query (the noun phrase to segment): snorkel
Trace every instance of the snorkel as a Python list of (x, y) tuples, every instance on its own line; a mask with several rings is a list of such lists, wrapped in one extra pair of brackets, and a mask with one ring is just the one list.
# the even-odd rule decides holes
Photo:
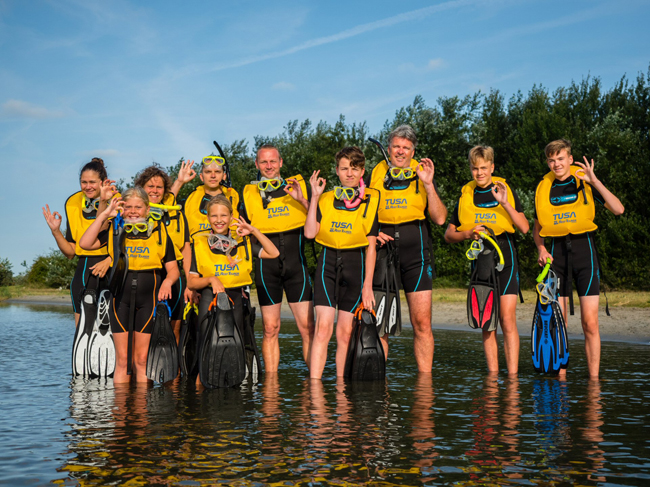
[(359, 206), (365, 195), (365, 184), (362, 177), (359, 182), (359, 186), (355, 190), (356, 197), (350, 201), (344, 197), (343, 199), (346, 209), (353, 209)]

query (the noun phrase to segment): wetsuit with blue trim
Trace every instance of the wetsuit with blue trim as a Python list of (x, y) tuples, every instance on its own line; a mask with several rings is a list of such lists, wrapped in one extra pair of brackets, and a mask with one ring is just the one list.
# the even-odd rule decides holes
[[(571, 282), (575, 280), (578, 296), (594, 296), (600, 294), (600, 272), (597, 252), (593, 233), (597, 228), (594, 222), (595, 210), (595, 201), (604, 206), (604, 199), (600, 193), (582, 180), (576, 178), (575, 173), (580, 168), (571, 165), (571, 175), (563, 181), (558, 181), (551, 172), (547, 174), (537, 188), (535, 198), (535, 218), (541, 225), (540, 236), (551, 238), (550, 252), (553, 258), (553, 267), (560, 280), (560, 296), (568, 296), (571, 288)], [(571, 276), (567, 276), (569, 269), (571, 269)]]
[[(151, 334), (154, 310), (158, 300), (158, 293), (163, 280), (165, 263), (175, 261), (176, 257), (173, 243), (164, 226), (157, 221), (150, 232), (130, 233), (125, 233), (125, 250), (128, 260), (128, 270), (121, 296), (114, 296), (113, 305), (110, 309), (111, 317), (111, 326), (113, 333), (122, 333), (128, 331), (131, 308), (135, 306), (133, 330), (140, 333)], [(109, 246), (112, 250), (113, 233), (109, 232)]]
[[(499, 204), (494, 197), (491, 190), (495, 185), (494, 181), (500, 181), (506, 186), (512, 207), (519, 213), (523, 213), (523, 208), (517, 194), (507, 183), (504, 179), (493, 177), (493, 183), (484, 188), (478, 187), (474, 181), (463, 187), (463, 195), (458, 201), (451, 215), (450, 223), (459, 231), (473, 228), (479, 224), (490, 228), (495, 232), (497, 243), (502, 251), (504, 259), (504, 268), (497, 275), (500, 295), (519, 294), (519, 279), (517, 255), (513, 240), (514, 228), (508, 214)], [(464, 211), (459, 211), (460, 207)]]
[[(176, 256), (178, 262), (179, 270), (183, 269), (182, 265), (183, 259), (182, 251), (186, 243), (189, 243), (189, 233), (187, 221), (183, 212), (178, 210), (166, 210), (164, 211), (153, 208), (150, 211), (150, 217), (155, 214), (158, 220), (164, 222), (168, 234), (174, 245)], [(184, 272), (180, 272), (179, 279), (172, 285), (171, 290), (172, 297), (168, 301), (171, 311), (171, 320), (181, 320), (184, 309), (184, 302), (183, 295), (186, 286)], [(174, 195), (169, 192), (163, 200), (163, 205), (176, 206), (176, 201)]]
[[(249, 184), (243, 189), (240, 210), (241, 216), (268, 237), (281, 254), (276, 259), (265, 259), (255, 258), (255, 280), (259, 303), (263, 307), (282, 303), (283, 290), (289, 303), (303, 302), (312, 300), (312, 285), (304, 251), (305, 247), (304, 226), (306, 220), (307, 210), (291, 196), (285, 192), (286, 180), (283, 180), (279, 188), (262, 194), (256, 184)], [(306, 199), (310, 199), (311, 191), (309, 187), (300, 175), (289, 178), (297, 180)]]
[(108, 230), (100, 232), (98, 238), (101, 244), (100, 248), (95, 250), (84, 250), (77, 243), (90, 225), (94, 222), (98, 213), (94, 203), (86, 199), (83, 192), (79, 191), (68, 198), (65, 204), (65, 209), (67, 224), (65, 239), (69, 242), (75, 244), (75, 254), (79, 259), (70, 286), (71, 297), (74, 313), (80, 313), (82, 293), (87, 286), (92, 289), (97, 288), (97, 277), (92, 275), (90, 270), (93, 266), (107, 258), (108, 254)]
[[(369, 186), (380, 191), (382, 198), (378, 214), (379, 230), (393, 238), (393, 245), (398, 251), (399, 272), (401, 284), (405, 293), (432, 290), (433, 268), (432, 244), (429, 223), (427, 219), (428, 211), (427, 193), (417, 175), (405, 180), (392, 179), (387, 162), (382, 160), (371, 172)], [(410, 168), (415, 170), (419, 163), (412, 158)], [(434, 180), (434, 189), (438, 191)]]
[(343, 201), (334, 198), (334, 191), (324, 192), (319, 201), (317, 215), (320, 228), (315, 240), (324, 247), (319, 256), (314, 285), (314, 305), (331, 307), (352, 313), (361, 301), (362, 288), (365, 278), (365, 255), (368, 244), (367, 236), (377, 237), (379, 230), (377, 211), (380, 199), (380, 192), (366, 187), (364, 197), (356, 208), (348, 209)]

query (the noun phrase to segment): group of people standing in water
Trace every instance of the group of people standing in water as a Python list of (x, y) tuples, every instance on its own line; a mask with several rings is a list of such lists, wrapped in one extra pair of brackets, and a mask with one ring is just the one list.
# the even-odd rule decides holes
[[(80, 257), (70, 289), (77, 324), (83, 289), (98, 286), (113, 264), (112, 221), (120, 215), (124, 222), (128, 271), (121, 294), (114, 297), (110, 317), (116, 350), (115, 382), (130, 381), (127, 370), (132, 365), (136, 381), (147, 381), (145, 370), (154, 309), (160, 299), (170, 304), (172, 324), (178, 337), (185, 302), (198, 303), (201, 323), (215, 294), (226, 292), (234, 304), (236, 325), (241, 326), (253, 270), (263, 321), (262, 354), (266, 373), (276, 373), (280, 359), (279, 337), (282, 298), (284, 292), (302, 338), (303, 354), (311, 378), (321, 379), (326, 362), (328, 346), (336, 322), (336, 376), (342, 376), (356, 308), (376, 307), (373, 283), (378, 251), (387, 245), (394, 249), (400, 286), (406, 295), (414, 339), (414, 354), (419, 372), (432, 373), (434, 341), (431, 325), (433, 265), (430, 224), (444, 225), (448, 215), (435, 184), (435, 166), (431, 159), (414, 160), (417, 138), (411, 126), (401, 125), (388, 135), (387, 157), (366, 174), (364, 153), (357, 147), (345, 147), (335, 155), (338, 185), (326, 192), (326, 181), (317, 170), (306, 180), (301, 175), (283, 176), (281, 152), (273, 144), (258, 147), (255, 162), (260, 179), (245, 186), (240, 193), (230, 186), (225, 158), (218, 156), (205, 156), (197, 169), (190, 161), (183, 162), (175, 182), (157, 165), (148, 166), (137, 175), (134, 186), (119, 195), (100, 158), (92, 159), (80, 172), (81, 189), (65, 202), (66, 230), (61, 229), (62, 217), (47, 206), (42, 211), (60, 250), (69, 258)], [(623, 213), (623, 204), (595, 177), (593, 161), (573, 162), (570, 142), (558, 139), (545, 147), (549, 172), (536, 189), (533, 234), (541, 265), (550, 257), (561, 280), (560, 303), (566, 316), (566, 299), (572, 291), (571, 282), (574, 276), (580, 301), (589, 376), (599, 376), (600, 340), (598, 328), (599, 270), (593, 235), (596, 200), (616, 215)], [(499, 272), (500, 316), (508, 374), (518, 373), (519, 341), (515, 312), (519, 283), (514, 231), (528, 232), (530, 225), (515, 191), (505, 179), (493, 176), (495, 165), (493, 149), (479, 145), (469, 152), (469, 165), (473, 180), (464, 186), (445, 233), (447, 243), (478, 239), (481, 232), (491, 229), (504, 252), (505, 264)], [(488, 371), (498, 371), (497, 331), (482, 330)], [(305, 256), (305, 240), (315, 239), (322, 247), (312, 285)], [(133, 363), (127, 364), (127, 323), (134, 310)], [(180, 205), (176, 198), (182, 186), (198, 176), (202, 182)], [(381, 337), (384, 353), (388, 356), (388, 332)]]

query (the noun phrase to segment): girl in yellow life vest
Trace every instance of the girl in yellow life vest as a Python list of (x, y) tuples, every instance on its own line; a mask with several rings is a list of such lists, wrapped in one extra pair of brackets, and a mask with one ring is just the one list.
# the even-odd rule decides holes
[(353, 329), (354, 312), (360, 302), (370, 311), (374, 307), (374, 296), (372, 285), (376, 255), (376, 240), (378, 232), (377, 214), (380, 197), (380, 191), (363, 186), (362, 177), (365, 171), (365, 156), (358, 147), (347, 147), (336, 153), (336, 171), (341, 184), (332, 191), (324, 192), (326, 181), (318, 176), (320, 171), (315, 171), (310, 178), (312, 193), (304, 232), (307, 238), (315, 238), (323, 247), (318, 262), (314, 287), (314, 302), (316, 314), (315, 330), (310, 355), (310, 378), (320, 379), (326, 363), (328, 344), (332, 334), (338, 305), (338, 311), (336, 335), (337, 341), (336, 364), (337, 376), (343, 376), (348, 346)]
[[(128, 271), (123, 289), (120, 296), (115, 296), (111, 310), (111, 323), (116, 351), (116, 361), (114, 382), (129, 382), (129, 377), (127, 373), (128, 358), (129, 328), (134, 330), (133, 365), (137, 382), (147, 382), (146, 371), (147, 356), (153, 323), (153, 311), (158, 301), (170, 299), (172, 286), (179, 278), (179, 273), (174, 246), (165, 229), (160, 223), (148, 219), (149, 209), (149, 201), (146, 192), (138, 186), (127, 190), (122, 198), (117, 197), (112, 199), (106, 210), (101, 213), (82, 237), (80, 243), (81, 247), (91, 250), (101, 246), (98, 236), (103, 224), (110, 218), (115, 218), (120, 211), (124, 219), (125, 241), (124, 246), (128, 259)], [(109, 232), (109, 249), (113, 248), (113, 232)], [(163, 267), (166, 275), (163, 279)]]
[(78, 261), (74, 276), (70, 284), (71, 297), (75, 316), (75, 325), (79, 322), (82, 293), (87, 286), (91, 289), (97, 288), (97, 280), (104, 277), (111, 264), (106, 244), (108, 224), (103, 227), (101, 237), (103, 244), (94, 250), (85, 250), (79, 246), (79, 240), (87, 229), (95, 220), (102, 204), (101, 195), (102, 185), (108, 180), (107, 173), (103, 160), (99, 158), (93, 158), (90, 162), (84, 165), (80, 172), (80, 182), (81, 190), (69, 197), (65, 204), (65, 210), (67, 222), (67, 228), (65, 236), (60, 229), (62, 221), (61, 215), (57, 212), (52, 212), (47, 204), (43, 209), (43, 214), (61, 252), (70, 260), (78, 255)]
[[(510, 375), (518, 373), (519, 349), (520, 342), (516, 321), (516, 306), (519, 289), (519, 279), (516, 252), (511, 236), (517, 227), (524, 235), (530, 228), (517, 195), (503, 178), (493, 177), (494, 165), (494, 150), (487, 146), (476, 146), (469, 151), (469, 165), (473, 180), (462, 188), (461, 195), (445, 233), (445, 240), (449, 243), (458, 243), (468, 239), (479, 240), (481, 232), (491, 229), (497, 236), (496, 240), (503, 253), (504, 267), (497, 275), (499, 294), (499, 316), (504, 339), (504, 346), (508, 371)], [(489, 331), (483, 328), (483, 345), (489, 372), (498, 372), (498, 357), (497, 330)]]
[[(188, 276), (191, 259), (191, 252), (187, 222), (184, 215), (180, 210), (180, 206), (176, 207), (175, 195), (171, 191), (172, 183), (167, 173), (156, 164), (154, 164), (144, 169), (136, 176), (135, 185), (143, 188), (148, 195), (150, 204), (149, 218), (157, 222), (163, 223), (174, 245), (179, 266), (183, 265), (184, 275)], [(181, 276), (177, 282), (172, 286), (172, 297), (168, 304), (171, 310), (171, 322), (177, 341), (180, 335), (180, 328), (185, 302), (192, 300), (192, 294), (185, 286), (185, 277)]]
[[(188, 275), (188, 288), (201, 293), (199, 305), (199, 342), (205, 337), (207, 326), (206, 316), (211, 302), (218, 293), (226, 292), (233, 303), (236, 324), (243, 335), (244, 329), (243, 305), (244, 287), (252, 283), (251, 277), (253, 257), (257, 256), (261, 259), (270, 259), (277, 258), (279, 254), (277, 247), (263, 234), (256, 228), (249, 224), (242, 218), (234, 219), (230, 200), (223, 195), (217, 195), (210, 200), (206, 206), (208, 220), (210, 224), (210, 231), (200, 231), (192, 236), (192, 258), (190, 271)], [(236, 226), (236, 239), (232, 235), (231, 226)]]

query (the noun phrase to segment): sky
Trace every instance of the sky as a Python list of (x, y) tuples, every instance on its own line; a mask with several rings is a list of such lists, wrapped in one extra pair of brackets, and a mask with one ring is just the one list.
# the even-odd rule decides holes
[(418, 94), (431, 106), (438, 98), (498, 89), (507, 97), (540, 84), (550, 90), (590, 76), (599, 77), (607, 90), (624, 75), (633, 79), (650, 66), (650, 0), (551, 0), (321, 1), (180, 1), (0, 0), (0, 202), (6, 210), (0, 213), (0, 258), (9, 258), (15, 275), (56, 245), (41, 213), (44, 203), (63, 213), (66, 197), (79, 190), (79, 169), (95, 155), (104, 158), (111, 179), (130, 181), (134, 174), (154, 161), (169, 167), (182, 157), (197, 160), (213, 151), (212, 140), (228, 145), (236, 140), (278, 135), (290, 120), (334, 123), (342, 113), (348, 122), (367, 123), (370, 133), (377, 133), (399, 108), (409, 105)]

